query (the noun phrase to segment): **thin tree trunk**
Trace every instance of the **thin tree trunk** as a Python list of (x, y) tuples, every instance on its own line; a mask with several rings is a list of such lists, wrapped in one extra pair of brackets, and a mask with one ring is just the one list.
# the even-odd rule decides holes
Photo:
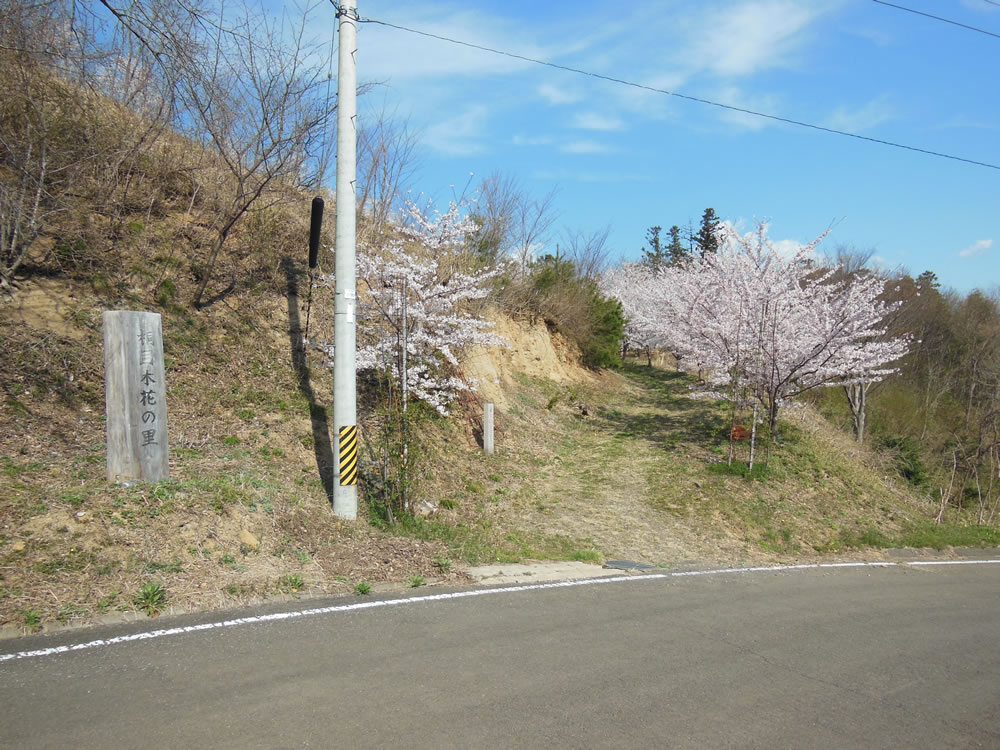
[(935, 524), (940, 524), (943, 522), (945, 510), (951, 497), (957, 472), (957, 450), (953, 450), (953, 468), (951, 474), (950, 483), (946, 492), (944, 488), (939, 489), (941, 500), (939, 511), (935, 519)]

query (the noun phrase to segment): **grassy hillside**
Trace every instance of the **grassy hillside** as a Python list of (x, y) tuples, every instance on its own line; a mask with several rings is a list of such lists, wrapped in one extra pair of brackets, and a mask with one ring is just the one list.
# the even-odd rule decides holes
[[(328, 497), (330, 376), (303, 348), (308, 278), (291, 255), (240, 256), (258, 272), (218, 303), (195, 313), (162, 294), (164, 279), (180, 294), (194, 279), (181, 263), (170, 263), (158, 242), (126, 246), (134, 265), (160, 268), (159, 282), (133, 286), (113, 300), (99, 280), (55, 274), (28, 279), (0, 316), (4, 400), (0, 417), (0, 624), (26, 631), (48, 623), (91, 621), (106, 614), (231, 606), (283, 594), (348, 593), (382, 582), (416, 585), (435, 579), (461, 579), (461, 564), (498, 560), (627, 558), (668, 565), (687, 560), (730, 562), (790, 559), (863, 547), (926, 542), (933, 502), (915, 496), (873, 455), (809, 410), (789, 411), (768, 473), (758, 480), (736, 475), (726, 466), (725, 413), (720, 405), (688, 398), (689, 376), (630, 362), (621, 372), (592, 372), (552, 355), (517, 356), (547, 336), (543, 328), (507, 323), (513, 353), (493, 356), (503, 382), (489, 385), (499, 402), (496, 456), (483, 457), (474, 437), (479, 402), (472, 398), (452, 419), (428, 418), (424, 423), (414, 492), (425, 513), (390, 527), (366, 514), (354, 525), (333, 519)], [(127, 488), (106, 484), (100, 313), (109, 306), (159, 310), (163, 314), (171, 433), (171, 481)], [(317, 290), (308, 313), (311, 336), (330, 328), (329, 294)], [(988, 529), (951, 540), (935, 529), (932, 544), (997, 542), (996, 533)]]
[[(420, 425), (412, 496), (421, 514), (388, 525), (363, 504), (371, 488), (363, 484), (360, 522), (337, 522), (330, 509), (330, 374), (305, 341), (332, 337), (332, 300), (328, 289), (313, 288), (305, 263), (309, 197), (289, 190), (280, 202), (246, 216), (229, 236), (201, 309), (187, 305), (201, 281), (219, 210), (207, 189), (182, 175), (208, 180), (212, 173), (181, 165), (194, 157), (168, 138), (163, 159), (147, 163), (110, 213), (102, 213), (99, 193), (75, 195), (79, 211), (61, 213), (40, 237), (18, 275), (16, 292), (0, 299), (0, 627), (25, 631), (49, 624), (92, 621), (106, 615), (232, 606), (276, 596), (361, 592), (376, 584), (419, 585), (435, 579), (461, 580), (463, 564), (545, 558), (592, 561), (622, 557), (659, 564), (780, 560), (900, 544), (996, 544), (994, 528), (931, 527), (932, 501), (908, 488), (892, 462), (861, 448), (810, 410), (787, 411), (769, 471), (750, 480), (728, 466), (725, 411), (719, 404), (689, 399), (689, 376), (630, 362), (621, 372), (584, 370), (579, 349), (542, 325), (496, 318), (511, 347), (478, 355), (475, 371), (484, 392), (465, 400), (449, 419), (428, 415)], [(106, 484), (101, 312), (110, 309), (152, 310), (163, 314), (172, 477), (168, 482), (124, 488)], [(483, 397), (497, 402), (497, 454), (483, 457), (476, 436)], [(364, 441), (377, 400), (363, 387), (360, 422)]]

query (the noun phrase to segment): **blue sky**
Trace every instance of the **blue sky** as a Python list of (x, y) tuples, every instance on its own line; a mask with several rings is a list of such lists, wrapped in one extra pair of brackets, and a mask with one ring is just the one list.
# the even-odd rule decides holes
[[(943, 284), (962, 292), (1000, 286), (1000, 171), (791, 126), (462, 47), (371, 24), (362, 24), (359, 36), (359, 80), (379, 83), (358, 102), (362, 119), (381, 109), (407, 120), (419, 138), (416, 189), (443, 198), (496, 170), (513, 176), (535, 197), (556, 189), (557, 229), (548, 240), (553, 249), (563, 229), (587, 233), (609, 226), (614, 257), (637, 258), (648, 226), (696, 223), (708, 205), (723, 218), (747, 228), (762, 218), (770, 222), (772, 240), (805, 243), (832, 226), (825, 249), (842, 245), (871, 250), (885, 267), (935, 271)], [(1000, 39), (864, 0), (739, 0), (611, 3), (590, 1), (422, 2), (359, 0), (360, 15), (684, 94), (989, 163), (1000, 165)], [(899, 4), (1000, 34), (1000, 5), (983, 0), (897, 0)]]

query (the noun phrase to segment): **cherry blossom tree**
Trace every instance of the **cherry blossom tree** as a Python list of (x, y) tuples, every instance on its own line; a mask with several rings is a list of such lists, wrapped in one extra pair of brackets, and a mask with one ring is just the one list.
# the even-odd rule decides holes
[(599, 284), (602, 294), (621, 302), (626, 320), (624, 330), (623, 346), (626, 353), (629, 349), (645, 351), (647, 355), (647, 361), (651, 365), (651, 349), (664, 345), (656, 323), (657, 308), (653, 298), (648, 295), (634, 293), (637, 288), (649, 289), (656, 271), (645, 262), (638, 263), (626, 263), (608, 270), (600, 277)]
[[(401, 222), (383, 224), (382, 229), (359, 244), (356, 259), (358, 286), (358, 346), (356, 354), (357, 370), (371, 372), (385, 384), (378, 439), (367, 444), (372, 451), (379, 446), (381, 475), (366, 473), (375, 483), (374, 494), (390, 525), (397, 512), (412, 513), (410, 492), (412, 435), (408, 406), (411, 397), (424, 402), (445, 416), (449, 405), (460, 392), (474, 390), (474, 385), (458, 377), (459, 356), (470, 347), (500, 345), (505, 342), (491, 330), (493, 324), (474, 314), (474, 303), (487, 295), (497, 268), (466, 272), (456, 268), (473, 225), (463, 214), (461, 207), (453, 202), (446, 213), (431, 215), (410, 203)], [(331, 364), (336, 353), (331, 345), (323, 343), (318, 347), (326, 353)], [(334, 276), (322, 276), (319, 283), (336, 287)]]
[(727, 224), (718, 227), (719, 252), (645, 274), (632, 267), (620, 268), (608, 283), (617, 289), (627, 314), (644, 335), (669, 347), (686, 368), (699, 370), (708, 385), (707, 395), (738, 401), (745, 394), (765, 411), (768, 434), (773, 437), (780, 408), (802, 393), (822, 386), (871, 384), (895, 371), (889, 364), (907, 353), (907, 337), (888, 337), (884, 320), (898, 304), (883, 302), (884, 281), (875, 275), (837, 281), (834, 270), (819, 270), (813, 260), (813, 250), (825, 234), (786, 257), (777, 252), (767, 236), (767, 225), (761, 222), (756, 231), (742, 236)]
[[(429, 215), (413, 203), (408, 204), (403, 225), (393, 226), (358, 246), (356, 272), (359, 285), (357, 366), (359, 371), (388, 370), (407, 400), (410, 396), (423, 401), (445, 416), (450, 402), (461, 392), (475, 388), (457, 376), (460, 354), (471, 347), (501, 345), (504, 341), (492, 331), (493, 324), (470, 311), (470, 302), (484, 298), (491, 288), (490, 280), (500, 272), (495, 268), (470, 272), (457, 271), (448, 261), (461, 252), (468, 234), (475, 229), (458, 204), (452, 202), (447, 213)], [(319, 345), (332, 361), (335, 352), (330, 344)], [(320, 283), (334, 286), (334, 275), (321, 276)]]

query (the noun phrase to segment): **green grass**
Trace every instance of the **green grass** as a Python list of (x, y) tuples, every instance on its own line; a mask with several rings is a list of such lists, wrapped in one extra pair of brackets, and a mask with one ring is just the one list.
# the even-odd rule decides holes
[(183, 571), (183, 566), (179, 561), (175, 560), (168, 563), (163, 563), (155, 561), (148, 562), (144, 567), (145, 572), (151, 574), (159, 572), (172, 573), (179, 573)]
[(365, 596), (371, 594), (371, 585), (366, 582), (358, 582), (354, 587), (354, 593), (359, 596)]
[(755, 462), (754, 467), (750, 468), (748, 462), (740, 461), (735, 461), (731, 464), (724, 462), (712, 463), (707, 465), (706, 470), (708, 474), (736, 476), (751, 480), (762, 481), (775, 477), (778, 473), (772, 467), (765, 465), (761, 462)]
[(33, 609), (27, 609), (22, 612), (26, 628), (33, 631), (41, 627), (42, 617), (41, 613)]
[(921, 521), (907, 524), (901, 531), (894, 533), (886, 533), (873, 526), (858, 529), (842, 530), (835, 539), (831, 541), (823, 551), (835, 551), (841, 549), (878, 548), (893, 548), (897, 547), (943, 549), (951, 547), (993, 547), (1000, 546), (1000, 529), (986, 526), (951, 524), (936, 524), (931, 521)]

